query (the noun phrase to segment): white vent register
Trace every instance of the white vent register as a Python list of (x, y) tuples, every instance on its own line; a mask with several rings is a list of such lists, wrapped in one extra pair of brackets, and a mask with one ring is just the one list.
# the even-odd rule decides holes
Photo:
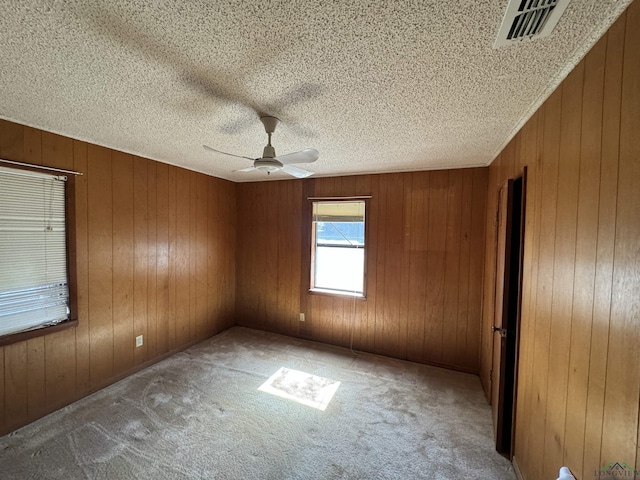
[(519, 41), (526, 39), (547, 37), (552, 31), (571, 0), (511, 0), (508, 5), (498, 36), (494, 44), (494, 48), (498, 48)]

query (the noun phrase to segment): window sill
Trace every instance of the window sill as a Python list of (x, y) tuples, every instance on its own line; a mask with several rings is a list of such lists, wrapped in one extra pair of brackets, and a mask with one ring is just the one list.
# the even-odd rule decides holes
[(334, 296), (352, 298), (359, 300), (366, 300), (366, 296), (362, 293), (358, 293), (348, 292), (336, 290), (317, 288), (312, 288), (308, 290), (308, 294), (314, 294), (330, 296)]
[(78, 320), (68, 320), (56, 325), (10, 334), (0, 336), (0, 347), (16, 343), (38, 337), (75, 327), (78, 325)]

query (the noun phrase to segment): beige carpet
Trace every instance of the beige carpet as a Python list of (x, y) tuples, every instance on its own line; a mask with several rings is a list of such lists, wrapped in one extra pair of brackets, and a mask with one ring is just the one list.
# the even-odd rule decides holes
[[(46, 478), (139, 479), (403, 479), (516, 479), (509, 462), (494, 452), (490, 412), (476, 376), (364, 354), (355, 357), (350, 351), (281, 336), (235, 327), (11, 434), (0, 438), (0, 479)], [(290, 398), (302, 393), (309, 406), (275, 394), (281, 389)]]

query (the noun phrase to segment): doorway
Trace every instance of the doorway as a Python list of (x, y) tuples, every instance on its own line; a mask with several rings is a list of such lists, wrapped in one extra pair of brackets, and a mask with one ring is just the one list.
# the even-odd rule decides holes
[(492, 405), (496, 444), (496, 450), (507, 458), (512, 459), (514, 437), (517, 373), (522, 291), (522, 273), (524, 241), (526, 174), (526, 169), (522, 176), (514, 180), (507, 181), (500, 190), (497, 219), (496, 262), (496, 280), (493, 334)]

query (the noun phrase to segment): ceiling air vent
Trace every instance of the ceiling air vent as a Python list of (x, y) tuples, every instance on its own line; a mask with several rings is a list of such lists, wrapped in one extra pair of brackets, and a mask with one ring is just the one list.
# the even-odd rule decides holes
[(493, 48), (496, 48), (526, 39), (537, 38), (548, 36), (555, 27), (559, 19), (566, 8), (570, 0), (510, 0), (497, 38)]

